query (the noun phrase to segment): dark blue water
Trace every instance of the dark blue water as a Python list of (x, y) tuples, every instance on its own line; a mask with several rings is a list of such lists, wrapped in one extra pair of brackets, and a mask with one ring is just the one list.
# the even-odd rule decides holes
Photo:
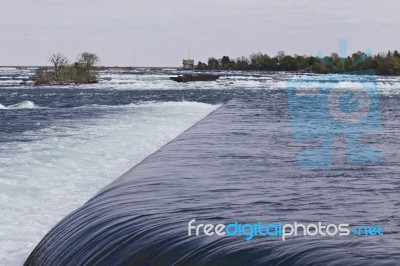
[[(70, 96), (57, 101), (57, 96), (49, 96), (56, 107), (62, 108), (103, 102), (121, 104), (136, 101), (160, 101), (181, 99), (211, 103), (227, 103), (206, 118), (149, 157), (99, 193), (80, 208), (66, 217), (49, 232), (27, 259), (26, 265), (400, 265), (400, 211), (399, 125), (400, 98), (397, 93), (379, 93), (382, 128), (379, 132), (362, 136), (363, 143), (372, 144), (379, 148), (383, 159), (377, 164), (353, 165), (346, 162), (346, 139), (338, 138), (334, 141), (333, 169), (302, 169), (298, 163), (298, 156), (301, 150), (320, 147), (318, 141), (301, 142), (293, 139), (287, 91), (279, 88), (259, 89), (229, 87), (225, 88), (195, 89), (188, 87), (187, 90), (94, 91), (86, 97)], [(352, 227), (366, 225), (381, 225), (384, 229), (384, 236), (291, 237), (286, 242), (276, 238), (258, 237), (246, 242), (244, 237), (188, 236), (187, 230), (188, 222), (194, 218), (199, 223), (227, 224), (237, 221), (242, 223), (271, 222), (292, 222), (333, 224), (349, 223)], [(39, 105), (47, 104), (44, 99)]]

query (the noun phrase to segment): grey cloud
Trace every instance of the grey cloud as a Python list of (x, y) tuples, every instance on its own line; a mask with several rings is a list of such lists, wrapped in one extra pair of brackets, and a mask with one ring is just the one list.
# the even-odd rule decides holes
[(189, 47), (196, 60), (206, 61), (209, 56), (219, 57), (225, 54), (235, 57), (261, 51), (272, 55), (280, 50), (300, 54), (316, 54), (319, 50), (326, 54), (338, 50), (337, 38), (349, 38), (351, 51), (371, 49), (376, 52), (392, 49), (399, 49), (400, 39), (395, 33), (400, 23), (397, 12), (400, 6), (397, 0), (388, 0), (383, 3), (371, 0), (334, 0), (330, 1), (310, 0), (293, 1), (289, 0), (205, 0), (201, 1), (185, 0), (149, 0), (145, 1), (133, 0), (19, 0), (15, 1), (3, 1), (0, 19), (0, 65), (21, 64), (31, 65), (46, 64), (48, 53), (52, 51), (61, 51), (72, 58), (81, 51), (88, 50), (98, 53), (105, 65), (133, 65), (132, 53), (135, 52), (135, 64), (148, 65), (178, 66), (182, 58), (187, 56)]

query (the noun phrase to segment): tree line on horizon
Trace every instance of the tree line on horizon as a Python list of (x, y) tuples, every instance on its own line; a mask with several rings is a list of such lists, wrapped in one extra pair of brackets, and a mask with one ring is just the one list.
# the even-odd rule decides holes
[(51, 67), (42, 67), (38, 69), (34, 77), (36, 84), (41, 85), (51, 85), (76, 84), (85, 84), (96, 83), (98, 82), (96, 69), (98, 64), (100, 61), (99, 57), (93, 53), (85, 52), (78, 55), (77, 60), (73, 63), (69, 63), (69, 59), (65, 56), (60, 53), (54, 53), (50, 55), (49, 62), (51, 63)]
[(267, 54), (259, 53), (252, 54), (248, 58), (243, 56), (236, 59), (232, 59), (228, 56), (224, 56), (219, 59), (212, 57), (209, 58), (207, 63), (199, 62), (195, 68), (198, 70), (241, 70), (264, 71), (287, 71), (310, 72), (320, 74), (328, 74), (348, 72), (368, 70), (374, 70), (379, 75), (400, 75), (400, 53), (396, 50), (385, 53), (380, 53), (376, 55), (371, 55), (361, 52), (357, 52), (345, 58), (341, 58), (337, 53), (333, 53), (329, 56), (321, 57), (293, 55), (287, 55), (282, 51), (278, 52), (276, 56), (272, 57)]

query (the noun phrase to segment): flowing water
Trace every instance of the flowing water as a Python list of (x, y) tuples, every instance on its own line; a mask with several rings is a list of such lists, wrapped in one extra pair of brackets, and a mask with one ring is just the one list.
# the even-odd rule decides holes
[[(21, 265), (41, 239), (57, 222), (83, 204), (99, 191), (159, 148), (163, 148), (106, 189), (55, 229), (63, 231), (89, 224), (103, 211), (104, 218), (88, 229), (75, 232), (79, 238), (78, 242), (67, 233), (53, 237), (46, 258), (53, 263), (61, 263), (75, 254), (78, 263), (93, 261), (108, 263), (113, 261), (126, 262), (191, 263), (274, 263), (303, 265), (307, 263), (360, 264), (396, 264), (400, 257), (399, 221), (400, 191), (398, 149), (400, 78), (377, 77), (384, 130), (368, 141), (379, 145), (384, 158), (378, 166), (349, 167), (339, 157), (332, 170), (299, 170), (296, 156), (301, 145), (292, 140), (286, 81), (298, 75), (284, 73), (224, 72), (219, 82), (178, 84), (167, 79), (175, 71), (105, 71), (100, 74), (100, 84), (78, 86), (40, 87), (19, 84), (22, 78), (32, 75), (34, 70), (0, 69), (0, 247), (0, 265)], [(386, 230), (383, 238), (349, 238), (319, 239), (295, 238), (287, 242), (259, 238), (249, 242), (239, 238), (187, 238), (187, 223), (193, 218), (208, 222), (258, 221), (347, 222), (355, 225), (380, 223)], [(310, 75), (302, 78), (328, 87), (344, 77)], [(93, 245), (90, 235), (107, 229), (110, 233)], [(368, 85), (369, 77), (357, 76), (349, 79)], [(187, 131), (172, 143), (163, 146), (200, 120), (199, 124)], [(42, 243), (33, 257), (37, 259), (43, 250)], [(343, 151), (343, 143), (339, 142), (336, 150)], [(88, 252), (80, 253), (83, 247), (89, 248)], [(215, 110), (208, 118), (201, 120)]]

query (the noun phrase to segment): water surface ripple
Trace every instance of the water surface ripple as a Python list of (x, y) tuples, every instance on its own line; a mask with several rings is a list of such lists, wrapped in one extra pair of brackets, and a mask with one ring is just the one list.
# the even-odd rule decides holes
[[(380, 134), (366, 137), (366, 142), (377, 145), (382, 150), (383, 160), (380, 165), (356, 166), (346, 164), (344, 159), (345, 141), (335, 141), (334, 168), (329, 170), (308, 170), (299, 168), (297, 162), (298, 152), (311, 145), (317, 147), (319, 143), (303, 143), (292, 140), (286, 93), (282, 91), (259, 94), (258, 98), (242, 97), (233, 99), (139, 164), (100, 192), (83, 206), (65, 218), (48, 233), (26, 261), (26, 265), (263, 265), (399, 265), (400, 257), (399, 213), (400, 199), (399, 154), (398, 97), (381, 97), (381, 105), (384, 127)], [(380, 225), (385, 228), (384, 237), (301, 237), (291, 238), (284, 242), (276, 238), (258, 237), (248, 242), (242, 237), (187, 237), (187, 224), (193, 218), (199, 223), (227, 224), (236, 221), (244, 223), (264, 222), (347, 223), (354, 225)]]

